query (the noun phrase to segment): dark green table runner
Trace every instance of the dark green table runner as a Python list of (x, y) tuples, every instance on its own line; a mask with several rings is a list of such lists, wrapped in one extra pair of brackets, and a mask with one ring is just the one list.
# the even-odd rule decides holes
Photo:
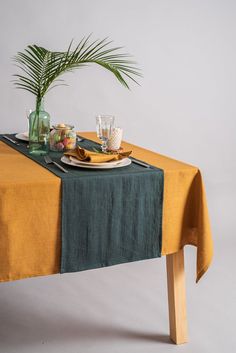
[[(62, 202), (61, 229), (62, 242), (61, 263), (61, 273), (78, 271), (101, 267), (134, 261), (160, 257), (161, 253), (162, 233), (162, 215), (164, 172), (156, 167), (146, 168), (135, 164), (122, 168), (107, 170), (93, 170), (64, 166), (70, 173), (64, 173), (52, 165), (46, 165), (43, 158), (29, 155), (28, 150), (24, 141), (18, 147), (0, 137), (1, 140), (49, 170), (62, 179)], [(98, 144), (89, 140), (85, 140), (79, 143), (81, 147), (88, 149), (98, 148)], [(56, 152), (50, 152), (51, 157), (59, 163), (62, 153)], [(14, 134), (9, 136), (14, 138)]]

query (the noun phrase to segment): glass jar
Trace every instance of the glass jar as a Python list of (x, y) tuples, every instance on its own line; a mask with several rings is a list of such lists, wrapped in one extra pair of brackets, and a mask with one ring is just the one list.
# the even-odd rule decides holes
[(50, 149), (53, 151), (65, 151), (73, 149), (76, 147), (76, 133), (77, 132), (73, 131), (74, 126), (69, 125), (65, 124), (58, 124), (53, 126), (53, 129), (50, 134)]

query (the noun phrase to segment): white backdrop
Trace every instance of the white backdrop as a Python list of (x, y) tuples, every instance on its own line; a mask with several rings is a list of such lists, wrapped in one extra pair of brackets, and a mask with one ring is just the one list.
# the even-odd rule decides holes
[(235, 164), (236, 106), (236, 2), (228, 0), (119, 0), (119, 2), (112, 0), (43, 0), (39, 1), (25, 0), (2, 0), (0, 4), (0, 45), (1, 49), (0, 62), (1, 132), (23, 131), (27, 128), (25, 110), (34, 107), (34, 97), (26, 92), (14, 89), (11, 81), (12, 75), (18, 70), (13, 65), (11, 58), (17, 51), (21, 51), (29, 44), (37, 44), (53, 50), (65, 50), (73, 37), (75, 42), (92, 32), (94, 39), (108, 36), (114, 40), (114, 45), (125, 46), (124, 50), (134, 55), (143, 73), (140, 87), (131, 83), (131, 91), (126, 90), (115, 80), (111, 74), (98, 67), (85, 68), (65, 77), (69, 87), (58, 87), (46, 97), (46, 110), (51, 114), (52, 122), (59, 122), (63, 121), (73, 123), (79, 130), (94, 130), (94, 116), (99, 113), (115, 114), (118, 124), (124, 128), (125, 139), (156, 151), (199, 166), (203, 173), (206, 185), (214, 234), (216, 238), (229, 236), (233, 231), (236, 191), (235, 184), (236, 168)]
[[(47, 95), (45, 105), (54, 122), (72, 122), (79, 130), (95, 130), (95, 114), (104, 113), (115, 114), (118, 124), (124, 128), (126, 140), (198, 166), (202, 170), (206, 186), (215, 244), (215, 254), (213, 266), (196, 287), (194, 282), (195, 270), (195, 249), (186, 247), (187, 292), (190, 344), (181, 347), (182, 352), (233, 352), (236, 345), (234, 332), (236, 287), (235, 282), (235, 234), (236, 160), (234, 155), (236, 144), (236, 0), (39, 0), (0, 0), (0, 96), (1, 100), (0, 133), (25, 131), (27, 126), (25, 110), (34, 107), (34, 98), (29, 93), (14, 89), (11, 82), (13, 73), (17, 71), (11, 59), (15, 53), (34, 43), (55, 50), (65, 50), (73, 37), (76, 42), (93, 31), (93, 39), (109, 36), (116, 46), (124, 46), (137, 60), (144, 76), (140, 81), (141, 87), (131, 84), (131, 92), (125, 89), (107, 72), (98, 67), (85, 68), (65, 77), (70, 87), (59, 87)], [(172, 352), (174, 347), (168, 341), (168, 324), (165, 264), (164, 258), (72, 274), (36, 278), (0, 284), (0, 353), (62, 353), (66, 352), (99, 353), (142, 352), (153, 353), (159, 351), (165, 353)]]

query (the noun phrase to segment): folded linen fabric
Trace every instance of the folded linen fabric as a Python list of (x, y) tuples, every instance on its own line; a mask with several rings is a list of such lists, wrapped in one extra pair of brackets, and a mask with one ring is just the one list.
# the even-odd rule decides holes
[(70, 158), (70, 157), (74, 157), (81, 161), (85, 161), (93, 163), (100, 163), (116, 161), (121, 160), (128, 157), (132, 152), (133, 151), (122, 152), (114, 154), (109, 154), (96, 152), (87, 150), (78, 146), (73, 150), (69, 151), (65, 153), (64, 154)]

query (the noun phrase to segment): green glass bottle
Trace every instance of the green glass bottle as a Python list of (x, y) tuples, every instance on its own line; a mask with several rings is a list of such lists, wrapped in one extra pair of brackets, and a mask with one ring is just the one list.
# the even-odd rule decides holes
[(50, 116), (44, 109), (44, 103), (42, 99), (36, 101), (36, 110), (32, 112), (29, 116), (29, 153), (33, 155), (46, 155), (49, 151), (49, 147), (50, 125)]

